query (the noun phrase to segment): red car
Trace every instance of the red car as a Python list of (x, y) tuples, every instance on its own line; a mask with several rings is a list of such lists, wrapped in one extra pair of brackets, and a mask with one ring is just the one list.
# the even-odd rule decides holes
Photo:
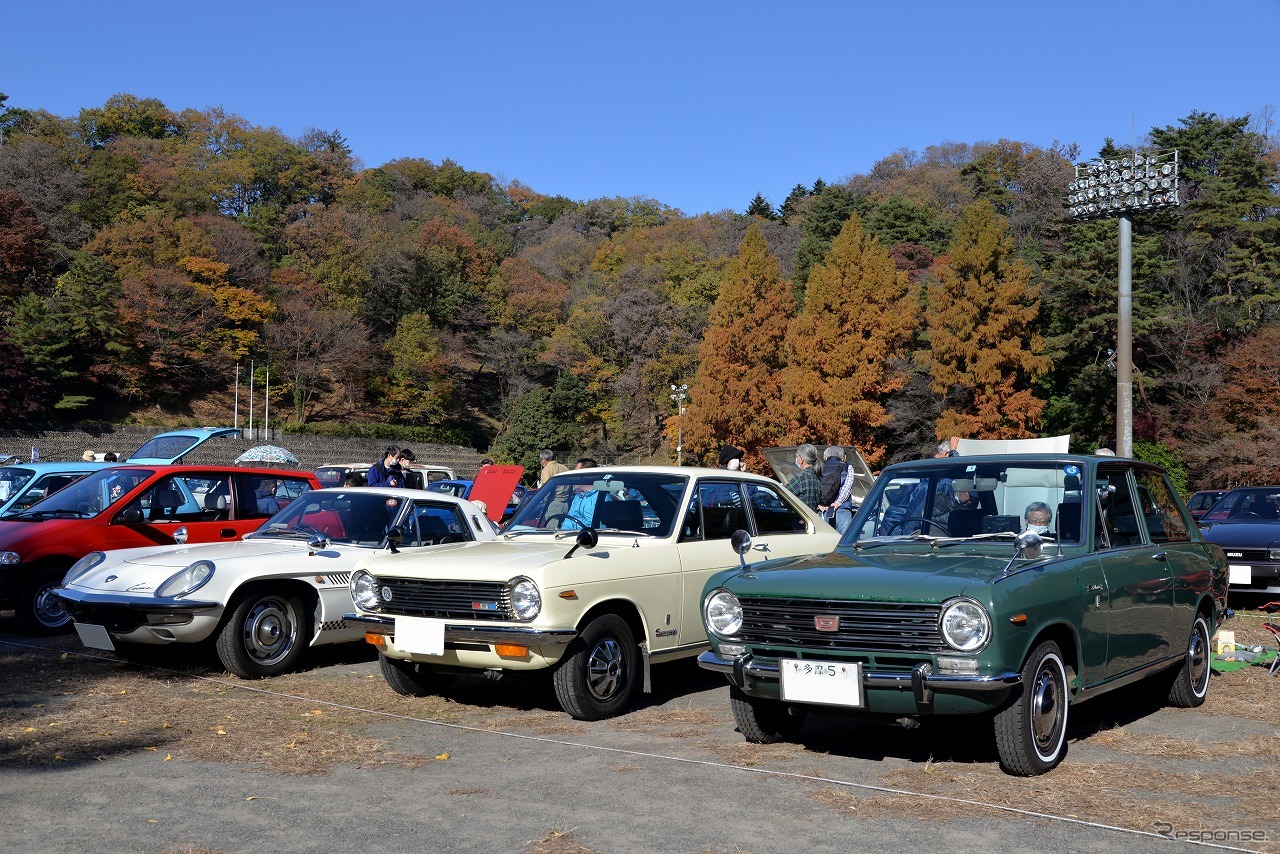
[(1224, 489), (1198, 490), (1187, 499), (1187, 507), (1191, 516), (1198, 522), (1205, 516), (1217, 501), (1225, 495), (1229, 490)]
[(15, 608), (20, 622), (32, 633), (51, 634), (70, 628), (71, 620), (52, 593), (73, 563), (89, 552), (151, 546), (236, 540), (254, 530), (304, 491), (320, 487), (315, 475), (303, 471), (220, 466), (133, 465), (102, 469), (66, 487), (15, 516), (0, 521), (0, 608)]

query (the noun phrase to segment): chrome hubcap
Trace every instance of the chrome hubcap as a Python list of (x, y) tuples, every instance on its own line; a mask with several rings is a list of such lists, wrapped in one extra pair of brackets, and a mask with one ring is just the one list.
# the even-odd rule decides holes
[(617, 695), (626, 679), (624, 651), (614, 638), (603, 638), (594, 646), (588, 659), (586, 676), (587, 686), (593, 697), (599, 700), (607, 700)]
[(297, 623), (289, 603), (277, 597), (267, 597), (257, 602), (246, 615), (243, 634), (246, 652), (256, 661), (262, 664), (272, 664), (284, 658), (295, 645), (297, 630)]
[(44, 586), (36, 593), (33, 605), (36, 618), (41, 625), (51, 628), (56, 628), (66, 624), (71, 619), (53, 592), (56, 585), (51, 583)]
[(1044, 756), (1053, 746), (1057, 740), (1061, 723), (1063, 698), (1054, 672), (1046, 665), (1039, 673), (1034, 687), (1031, 712), (1032, 733), (1037, 751)]
[(1208, 681), (1210, 668), (1208, 653), (1209, 645), (1207, 635), (1207, 629), (1202, 629), (1202, 623), (1197, 622), (1190, 637), (1187, 664), (1193, 690), (1197, 696), (1203, 693)]

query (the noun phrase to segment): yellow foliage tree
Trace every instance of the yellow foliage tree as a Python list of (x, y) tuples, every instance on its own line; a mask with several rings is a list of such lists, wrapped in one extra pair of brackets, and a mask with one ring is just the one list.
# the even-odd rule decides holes
[(937, 425), (938, 438), (955, 435), (977, 438), (1025, 438), (1037, 435), (1045, 402), (1034, 395), (1031, 384), (1051, 368), (1051, 361), (1044, 353), (1043, 337), (1030, 328), (1038, 316), (1040, 287), (1031, 283), (1031, 268), (1014, 256), (1008, 221), (997, 213), (989, 202), (980, 201), (967, 206), (961, 213), (949, 253), (936, 261), (927, 283), (925, 319), (933, 365), (932, 390), (944, 396), (944, 408)]
[(891, 418), (884, 404), (886, 396), (903, 387), (907, 379), (904, 356), (919, 318), (918, 296), (904, 272), (898, 271), (891, 257), (874, 238), (865, 233), (856, 214), (845, 223), (824, 260), (810, 271), (803, 310), (789, 324), (784, 349), (786, 367), (782, 370), (780, 406), (776, 420), (786, 426), (785, 443), (855, 444), (869, 465), (876, 466), (886, 451), (882, 430)]

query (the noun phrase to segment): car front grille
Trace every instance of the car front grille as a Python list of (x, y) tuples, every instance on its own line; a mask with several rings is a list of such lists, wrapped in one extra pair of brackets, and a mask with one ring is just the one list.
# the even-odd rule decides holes
[(381, 612), (385, 614), (453, 619), (505, 621), (513, 619), (508, 586), (500, 582), (468, 582), (391, 578), (379, 578), (380, 589), (384, 591)]
[(1270, 562), (1271, 560), (1268, 549), (1250, 549), (1228, 548), (1224, 548), (1230, 561), (1265, 562)]
[[(743, 624), (738, 636), (750, 645), (774, 647), (797, 647), (815, 650), (921, 653), (946, 652), (949, 648), (942, 639), (939, 627), (941, 606), (886, 602), (855, 602), (838, 600), (742, 598)], [(818, 625), (830, 626), (835, 623), (835, 630), (819, 630)]]

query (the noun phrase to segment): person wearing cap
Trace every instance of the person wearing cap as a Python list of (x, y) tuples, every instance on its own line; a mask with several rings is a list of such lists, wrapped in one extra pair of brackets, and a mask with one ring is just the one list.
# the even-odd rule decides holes
[(718, 458), (718, 467), (730, 470), (745, 470), (744, 459), (744, 451), (731, 445), (727, 444), (721, 449)]
[(86, 462), (90, 462), (95, 461), (95, 452), (89, 449), (84, 452), (82, 456), (82, 460)]

